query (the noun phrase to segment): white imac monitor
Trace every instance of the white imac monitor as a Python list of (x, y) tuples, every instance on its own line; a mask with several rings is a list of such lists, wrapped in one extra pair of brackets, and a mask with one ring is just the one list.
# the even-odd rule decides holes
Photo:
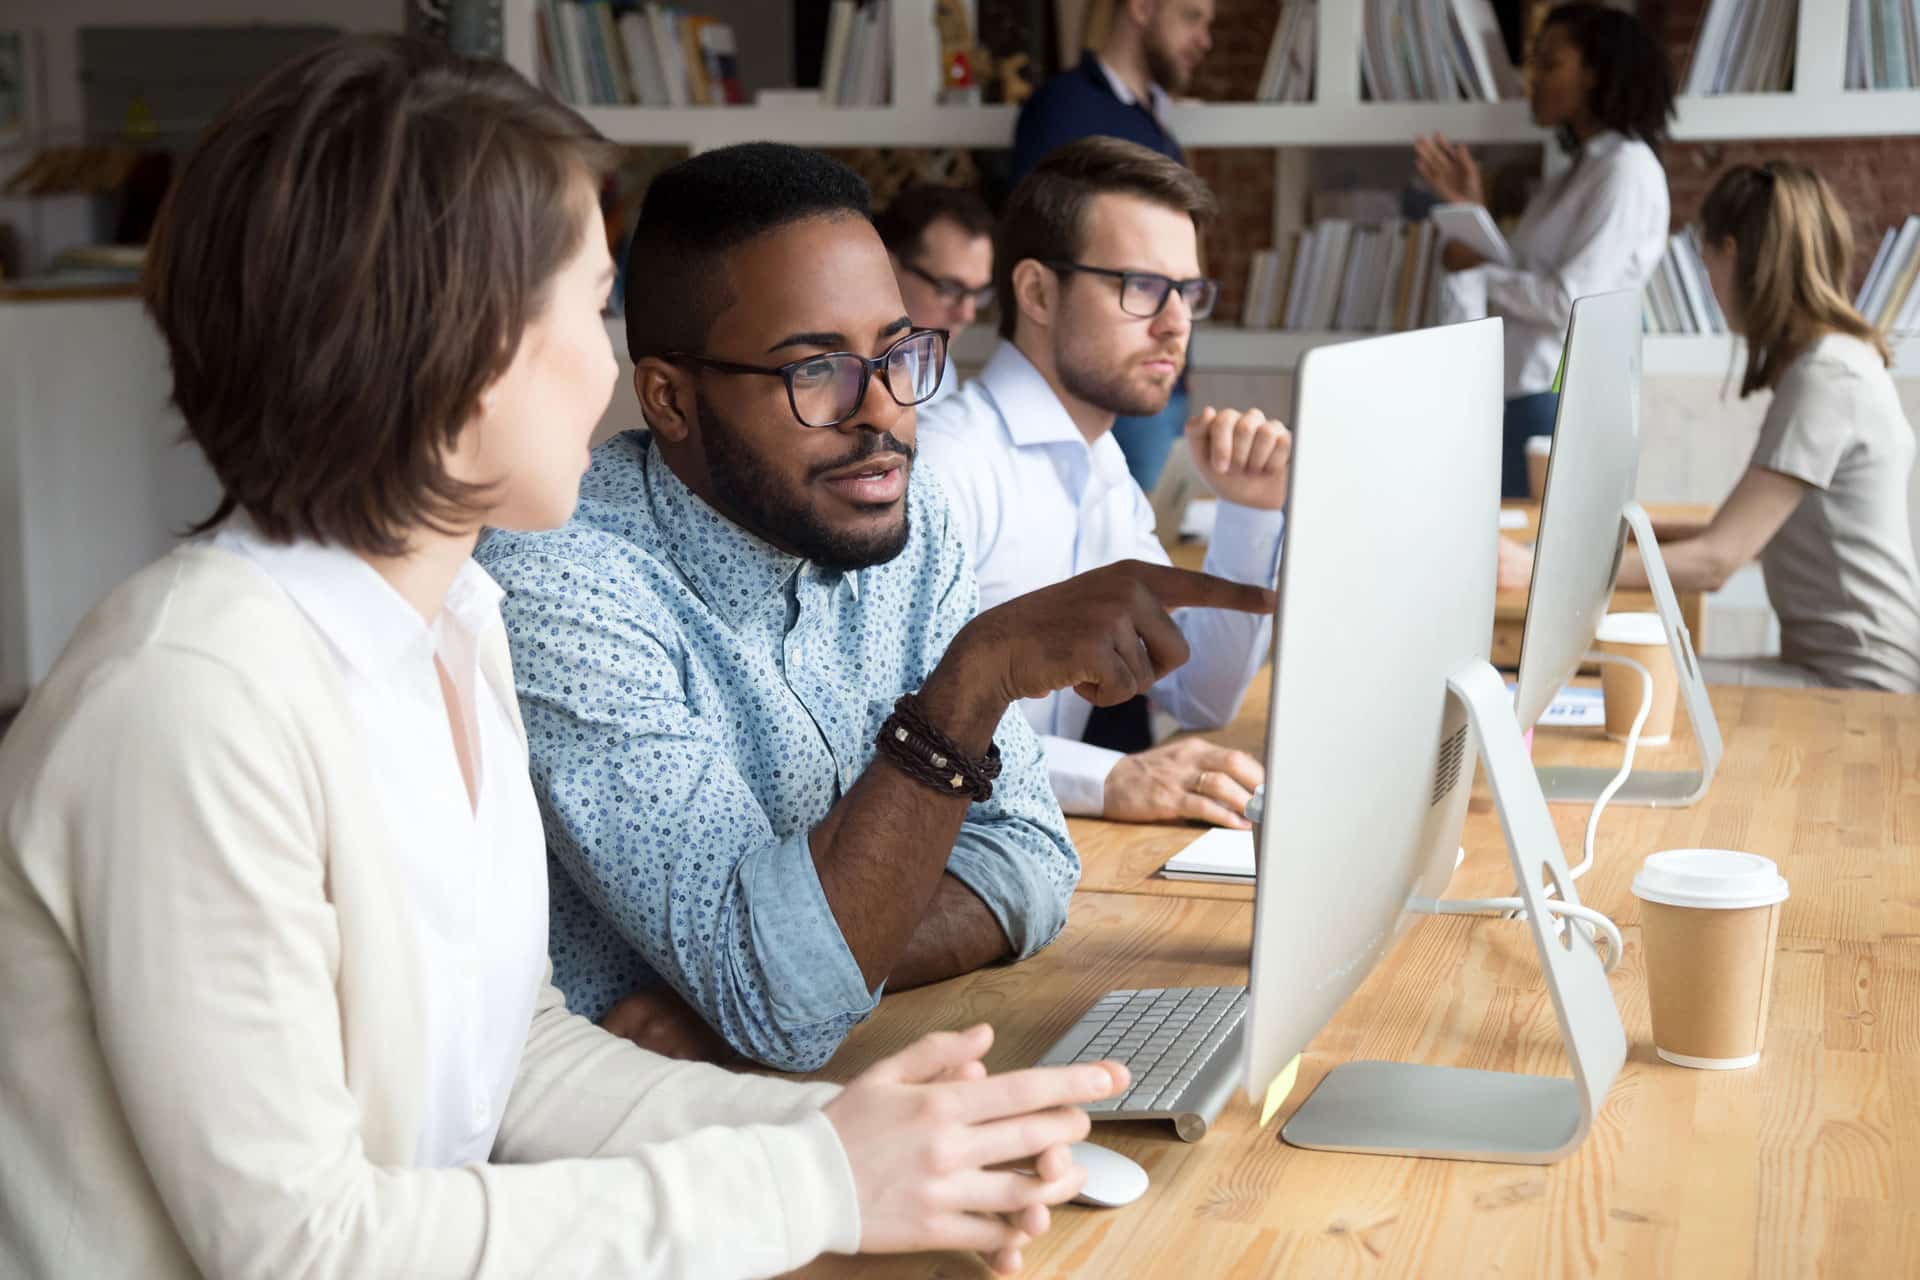
[[(1565, 349), (1561, 393), (1535, 545), (1533, 579), (1524, 627), (1514, 707), (1522, 731), (1535, 725), (1561, 687), (1575, 676), (1608, 610), (1629, 524), (1633, 525), (1672, 648), (1688, 718), (1692, 723), (1702, 762), (1700, 770), (1667, 772), (1637, 769), (1616, 796), (1616, 803), (1685, 804), (1706, 792), (1721, 753), (1720, 737), (1691, 646), (1644, 513), (1634, 500), (1640, 450), (1641, 306), (1637, 292), (1619, 291), (1576, 299)], [(1538, 771), (1548, 802), (1592, 802), (1615, 774), (1613, 769), (1548, 767)]]
[(1491, 320), (1316, 348), (1303, 358), (1296, 381), (1289, 516), (1280, 579), (1246, 1046), (1246, 1088), (1257, 1102), (1393, 947), (1422, 900), (1441, 896), (1453, 871), (1476, 760), (1485, 758), (1542, 963), (1575, 1067), (1571, 1080), (1402, 1063), (1358, 1062), (1337, 1065), (1282, 1129), (1290, 1144), (1316, 1148), (1528, 1162), (1552, 1161), (1578, 1146), (1625, 1055), (1624, 1037), (1597, 951), (1579, 928), (1557, 935), (1541, 901), (1543, 884), (1573, 902), (1575, 889), (1522, 744), (1504, 682), (1488, 662), (1495, 591), (1503, 353), (1500, 322)]

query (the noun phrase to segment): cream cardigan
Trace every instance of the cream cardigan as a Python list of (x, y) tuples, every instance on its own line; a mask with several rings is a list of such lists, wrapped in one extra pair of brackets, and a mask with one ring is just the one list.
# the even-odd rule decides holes
[[(847, 1157), (820, 1107), (835, 1091), (662, 1060), (570, 1014), (549, 982), (538, 1001), (491, 1164), (449, 1170), (409, 1168), (424, 1083), (416, 955), (393, 860), (331, 657), (307, 620), (258, 568), (228, 552), (199, 544), (178, 550), (125, 583), (87, 618), (0, 748), (0, 1275), (293, 1276), (760, 1275), (858, 1246), (859, 1213)], [(495, 676), (509, 663), (503, 642), (482, 656)]]

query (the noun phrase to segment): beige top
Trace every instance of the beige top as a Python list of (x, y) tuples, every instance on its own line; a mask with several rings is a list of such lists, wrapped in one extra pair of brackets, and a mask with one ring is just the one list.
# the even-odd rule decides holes
[(1782, 625), (1781, 658), (1812, 670), (1831, 686), (1920, 693), (1920, 582), (1908, 512), (1908, 486), (1916, 451), (1913, 428), (1905, 418), (1892, 380), (1876, 350), (1856, 338), (1830, 333), (1789, 366), (1773, 394), (1751, 464), (1798, 479), (1812, 487), (1760, 555), (1769, 599)]
[[(262, 570), (232, 553), (202, 544), (177, 551), (129, 580), (86, 619), (0, 749), (0, 1275), (283, 1276), (768, 1275), (858, 1244), (859, 1214), (847, 1158), (820, 1107), (834, 1092), (649, 1055), (566, 1011), (559, 992), (543, 979), (490, 1163), (438, 1170), (412, 1167), (426, 1081), (420, 961), (393, 852), (351, 713), (324, 642)], [(511, 682), (498, 632), (481, 657), (491, 680)]]

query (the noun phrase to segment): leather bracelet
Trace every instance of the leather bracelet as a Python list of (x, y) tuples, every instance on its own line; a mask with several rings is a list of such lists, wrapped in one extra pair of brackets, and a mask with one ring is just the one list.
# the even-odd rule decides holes
[(876, 747), (897, 769), (928, 788), (950, 796), (964, 795), (976, 803), (989, 799), (1002, 767), (997, 745), (990, 744), (984, 756), (977, 759), (968, 756), (925, 716), (914, 693), (902, 695), (879, 732)]

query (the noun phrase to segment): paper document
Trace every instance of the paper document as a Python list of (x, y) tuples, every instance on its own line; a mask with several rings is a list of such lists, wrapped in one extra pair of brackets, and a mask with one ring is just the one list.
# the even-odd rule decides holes
[(1441, 204), (1433, 207), (1429, 215), (1445, 242), (1462, 242), (1491, 263), (1504, 266), (1512, 264), (1513, 259), (1510, 247), (1485, 207), (1477, 204)]
[[(1568, 686), (1560, 690), (1538, 721), (1539, 727), (1556, 728), (1576, 728), (1605, 727), (1604, 693), (1599, 687)], [(1514, 691), (1515, 685), (1508, 684), (1509, 692)]]
[(1529, 517), (1526, 511), (1518, 509), (1502, 508), (1499, 514), (1499, 527), (1502, 531), (1524, 529), (1529, 526)]
[(1206, 832), (1169, 861), (1162, 870), (1162, 875), (1171, 879), (1222, 880), (1252, 883), (1255, 877), (1255, 851), (1251, 831), (1215, 828)]

